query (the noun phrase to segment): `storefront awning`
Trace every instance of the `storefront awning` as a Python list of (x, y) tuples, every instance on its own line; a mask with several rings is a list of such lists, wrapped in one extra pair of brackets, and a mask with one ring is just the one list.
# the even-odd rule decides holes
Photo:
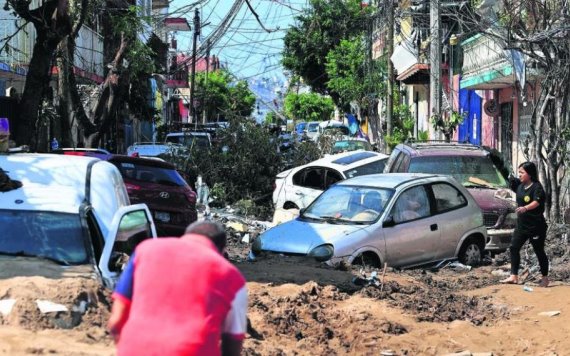
[(424, 84), (429, 83), (429, 75), (430, 75), (429, 71), (430, 69), (429, 64), (420, 63), (416, 63), (398, 75), (396, 79), (406, 84)]

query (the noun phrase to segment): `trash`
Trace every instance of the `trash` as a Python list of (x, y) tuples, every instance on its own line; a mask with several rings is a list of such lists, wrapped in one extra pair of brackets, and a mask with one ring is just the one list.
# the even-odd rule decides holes
[(234, 221), (227, 223), (227, 227), (231, 228), (238, 232), (248, 232), (248, 226), (244, 223)]
[(397, 354), (392, 350), (384, 350), (382, 351), (381, 351), (380, 355), (385, 356), (394, 356)]
[(12, 310), (13, 307), (16, 302), (16, 300), (14, 299), (4, 299), (0, 300), (0, 315), (1, 313), (4, 317), (5, 316), (9, 315)]
[(527, 285), (523, 286), (523, 290), (528, 292), (532, 292), (533, 290), (533, 288), (529, 286), (525, 286)]
[(41, 313), (46, 314), (44, 313), (57, 312), (66, 312), (69, 310), (66, 306), (49, 301), (45, 300), (36, 300), (36, 303)]
[(250, 236), (249, 234), (245, 234), (241, 240), (242, 243), (246, 243), (246, 244), (250, 242)]
[(494, 276), (501, 277), (506, 277), (510, 276), (510, 273), (506, 271), (498, 269), (499, 270), (494, 270), (490, 273)]
[(457, 270), (470, 271), (472, 267), (467, 265), (465, 265), (457, 261), (455, 261), (450, 263), (445, 267), (453, 268), (451, 269)]
[(299, 216), (299, 209), (289, 209), (277, 208), (274, 213), (273, 220), (273, 224), (276, 225), (292, 220)]
[(546, 312), (541, 312), (537, 315), (544, 316), (552, 317), (555, 316), (560, 315), (561, 312), (559, 311), (548, 311)]

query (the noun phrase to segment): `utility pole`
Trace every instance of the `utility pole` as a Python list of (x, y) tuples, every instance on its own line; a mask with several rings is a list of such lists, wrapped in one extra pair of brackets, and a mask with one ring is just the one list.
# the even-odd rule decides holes
[(195, 80), (195, 68), (196, 64), (197, 40), (200, 34), (200, 23), (199, 10), (195, 8), (195, 15), (193, 20), (194, 26), (193, 49), (192, 57), (191, 76), (190, 101), (189, 107), (190, 111), (190, 115), (192, 119), (195, 124), (195, 128), (197, 128), (197, 119), (195, 113), (194, 102)]
[[(387, 6), (386, 10), (387, 14), (387, 36), (386, 40), (387, 46), (387, 62), (388, 66), (387, 71), (388, 78), (386, 108), (386, 135), (391, 135), (392, 131), (393, 115), (393, 103), (394, 79), (394, 67), (390, 59), (394, 50), (394, 8), (393, 4), (394, 0), (387, 0)], [(388, 153), (389, 148), (387, 145), (385, 148)]]
[(206, 42), (206, 51), (207, 49), (206, 58), (206, 72), (205, 76), (204, 93), (202, 102), (203, 112), (202, 122), (204, 125), (207, 121), (207, 108), (206, 103), (207, 99), (208, 79), (210, 58), (210, 42), (208, 39)]
[(431, 32), (430, 36), (431, 40), (430, 47), (430, 104), (431, 114), (439, 117), (441, 114), (441, 67), (442, 49), (440, 25), (440, 0), (430, 0), (430, 26)]

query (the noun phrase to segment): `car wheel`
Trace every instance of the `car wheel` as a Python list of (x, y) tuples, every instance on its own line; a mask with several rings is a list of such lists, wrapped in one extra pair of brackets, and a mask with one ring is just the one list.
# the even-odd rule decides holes
[(381, 262), (379, 257), (373, 252), (364, 252), (354, 259), (352, 263), (354, 265), (359, 265), (366, 266), (375, 267), (377, 268), (381, 266)]
[(483, 249), (480, 243), (472, 239), (468, 239), (463, 245), (459, 253), (459, 260), (462, 264), (466, 265), (473, 266), (480, 264), (482, 260)]

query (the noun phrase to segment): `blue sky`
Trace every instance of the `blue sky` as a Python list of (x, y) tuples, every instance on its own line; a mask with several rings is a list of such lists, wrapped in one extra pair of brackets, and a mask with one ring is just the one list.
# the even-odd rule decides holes
[[(282, 77), (281, 54), (283, 47), (283, 38), (287, 29), (294, 21), (294, 17), (299, 14), (305, 6), (307, 0), (249, 0), (264, 27), (274, 31), (267, 33), (260, 25), (244, 0), (231, 24), (211, 51), (211, 55), (217, 55), (233, 74), (242, 79), (251, 79), (257, 76), (266, 77)], [(229, 0), (207, 0), (198, 5), (200, 11), (201, 23), (206, 25), (202, 28), (201, 40), (205, 39), (208, 35), (217, 29), (228, 14), (235, 1)], [(186, 17), (191, 25), (194, 14), (194, 9), (187, 10), (188, 0), (174, 0), (170, 5), (171, 17)], [(177, 32), (178, 50), (192, 53), (192, 32)]]

